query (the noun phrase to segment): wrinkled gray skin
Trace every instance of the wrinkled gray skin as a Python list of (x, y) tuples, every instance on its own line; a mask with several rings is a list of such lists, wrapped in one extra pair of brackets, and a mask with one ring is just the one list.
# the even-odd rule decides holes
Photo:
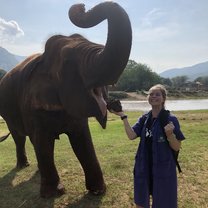
[(132, 37), (130, 21), (127, 14), (118, 4), (111, 2), (105, 2), (96, 6), (92, 9), (86, 12), (83, 4), (73, 5), (69, 11), (69, 17), (72, 22), (79, 27), (88, 28), (96, 25), (107, 18), (108, 22), (108, 34), (105, 46), (91, 42), (80, 35), (76, 34), (69, 36), (56, 35), (50, 38), (46, 43), (44, 53), (32, 55), (4, 76), (0, 83), (0, 114), (6, 122), (16, 145), (17, 167), (22, 168), (28, 165), (25, 149), (25, 144), (26, 136), (29, 136), (35, 150), (41, 177), (40, 195), (43, 197), (50, 197), (64, 193), (64, 187), (61, 185), (58, 173), (54, 163), (54, 143), (61, 133), (65, 133), (68, 137), (75, 154), (80, 162), (85, 174), (86, 188), (91, 192), (95, 194), (100, 194), (104, 193), (106, 188), (100, 166), (96, 156), (89, 129), (88, 122), (88, 117), (95, 117), (102, 127), (106, 128), (107, 112), (106, 106), (107, 92), (105, 86), (115, 84), (126, 66), (130, 53)]

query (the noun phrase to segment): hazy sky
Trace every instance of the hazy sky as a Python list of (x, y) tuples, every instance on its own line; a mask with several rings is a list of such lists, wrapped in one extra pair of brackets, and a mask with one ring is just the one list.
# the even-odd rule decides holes
[[(130, 58), (137, 62), (146, 64), (154, 71), (159, 73), (167, 69), (178, 67), (190, 66), (201, 62), (208, 61), (208, 0), (114, 0), (118, 3), (126, 10), (129, 15), (132, 24), (133, 34), (133, 43)], [(83, 35), (91, 41), (99, 43), (105, 44), (107, 33), (107, 28), (106, 21), (93, 28), (87, 29), (78, 28), (71, 23), (68, 18), (68, 9), (75, 3), (84, 3), (86, 6), (86, 11), (102, 1), (95, 0), (31, 0), (0, 0), (0, 45), (12, 53), (19, 55), (27, 56), (34, 53), (43, 51), (45, 42), (51, 35), (58, 34), (69, 35), (75, 33), (79, 33)]]

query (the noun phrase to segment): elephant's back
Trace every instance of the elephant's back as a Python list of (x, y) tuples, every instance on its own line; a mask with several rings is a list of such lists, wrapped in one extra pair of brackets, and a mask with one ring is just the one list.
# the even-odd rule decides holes
[(17, 110), (19, 103), (20, 100), (25, 86), (28, 81), (28, 78), (32, 72), (32, 70), (35, 68), (28, 65), (35, 65), (36, 61), (40, 55), (41, 54), (36, 54), (27, 58), (22, 62), (19, 64), (14, 68), (4, 75), (0, 82), (0, 114), (1, 114), (15, 110)]

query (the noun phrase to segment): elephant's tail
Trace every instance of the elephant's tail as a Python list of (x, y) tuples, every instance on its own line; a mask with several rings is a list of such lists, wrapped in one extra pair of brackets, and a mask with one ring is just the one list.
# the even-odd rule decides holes
[(10, 134), (10, 131), (9, 133), (1, 137), (0, 138), (0, 142), (2, 142), (8, 138)]

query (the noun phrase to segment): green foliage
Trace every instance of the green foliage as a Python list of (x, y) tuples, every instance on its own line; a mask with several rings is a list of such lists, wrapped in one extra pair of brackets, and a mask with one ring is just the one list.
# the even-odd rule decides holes
[(170, 79), (171, 78), (165, 78), (161, 77), (156, 73), (154, 72), (145, 64), (138, 63), (133, 60), (129, 60), (127, 65), (125, 69), (117, 83), (116, 89), (120, 91), (124, 91), (129, 92), (147, 90), (152, 86), (156, 84), (160, 83), (166, 86), (168, 90), (170, 89), (179, 90), (187, 86), (196, 86), (196, 82), (198, 83), (197, 84), (206, 88), (208, 87), (208, 77), (198, 77), (194, 82), (188, 81), (188, 77), (186, 76), (177, 76)]
[(169, 78), (165, 78), (161, 77), (161, 84), (163, 84), (163, 85), (171, 87), (172, 85), (172, 80)]
[(111, 98), (118, 99), (124, 99), (128, 97), (127, 93), (119, 91), (111, 91), (110, 90), (109, 95), (110, 100)]
[(199, 77), (193, 81), (196, 82), (194, 83), (198, 82), (203, 85), (207, 87), (208, 87), (208, 76), (203, 76), (205, 77)]
[(178, 88), (183, 87), (186, 83), (188, 79), (188, 77), (186, 76), (177, 76), (171, 79), (172, 81), (173, 87)]
[(130, 92), (130, 91), (143, 90), (141, 89), (147, 90), (153, 85), (157, 83), (160, 83), (161, 79), (160, 76), (153, 72), (151, 70), (147, 65), (143, 64), (138, 64), (134, 61), (133, 60), (129, 60), (125, 70), (118, 81), (117, 85), (117, 89), (120, 90)]

